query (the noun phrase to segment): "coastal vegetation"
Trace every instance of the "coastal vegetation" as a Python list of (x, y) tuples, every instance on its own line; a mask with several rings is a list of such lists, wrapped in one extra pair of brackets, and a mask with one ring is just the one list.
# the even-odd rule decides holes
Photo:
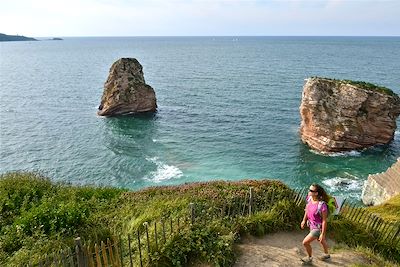
[[(80, 186), (53, 182), (41, 174), (17, 172), (0, 175), (0, 266), (18, 266), (37, 262), (40, 257), (73, 246), (74, 238), (80, 236), (85, 243), (96, 243), (119, 235), (124, 241), (129, 235), (142, 228), (145, 222), (152, 223), (164, 217), (185, 218), (190, 214), (189, 208), (194, 202), (199, 218), (203, 218), (203, 223), (181, 228), (180, 232), (165, 243), (159, 253), (152, 255), (152, 264), (156, 266), (182, 266), (196, 262), (204, 262), (216, 266), (231, 266), (236, 258), (235, 243), (239, 242), (241, 236), (248, 234), (260, 236), (271, 232), (297, 230), (304, 211), (302, 199), (295, 199), (292, 190), (279, 181), (262, 180), (258, 181), (248, 180), (233, 182), (218, 181), (203, 183), (194, 183), (177, 186), (152, 187), (134, 192), (116, 188), (89, 186)], [(347, 217), (338, 217), (331, 222), (330, 233), (335, 239), (351, 246), (360, 246), (371, 247), (376, 255), (379, 250), (385, 258), (399, 262), (400, 248), (390, 248), (390, 244), (372, 239), (370, 232)], [(210, 211), (232, 209), (237, 205), (241, 209), (240, 200), (248, 198), (249, 188), (254, 195), (254, 206), (264, 207), (249, 214), (236, 215), (234, 220), (225, 217), (215, 216)], [(375, 208), (374, 213), (399, 212), (399, 206), (393, 204)], [(130, 260), (125, 253), (125, 261)]]
[(384, 203), (380, 205), (368, 207), (368, 211), (371, 213), (377, 214), (385, 220), (388, 221), (396, 222), (400, 222), (400, 194), (398, 194), (390, 199)]
[(386, 87), (363, 81), (346, 80), (348, 79), (342, 80), (337, 79), (322, 77), (310, 77), (312, 78), (323, 79), (333, 81), (339, 83), (345, 83), (353, 85), (363, 89), (371, 91), (375, 91), (381, 93), (393, 96), (396, 96), (396, 94), (390, 89)]

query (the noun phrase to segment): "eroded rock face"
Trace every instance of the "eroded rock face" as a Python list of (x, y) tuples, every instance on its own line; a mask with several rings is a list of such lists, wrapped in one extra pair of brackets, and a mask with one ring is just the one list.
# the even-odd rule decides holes
[(387, 144), (393, 139), (396, 126), (396, 119), (400, 113), (400, 97), (389, 90), (385, 91), (374, 90), (343, 81), (320, 78), (309, 78), (304, 86), (300, 111), (302, 120), (300, 130), (301, 139), (313, 149), (322, 152), (336, 152), (362, 149), (379, 144)]
[(383, 203), (396, 195), (400, 194), (400, 158), (398, 158), (396, 163), (395, 163), (384, 172), (375, 174), (369, 175), (367, 180), (365, 181), (361, 197), (364, 204), (369, 205), (379, 205)]
[(157, 107), (155, 93), (152, 87), (146, 84), (144, 78), (141, 64), (135, 58), (121, 58), (114, 63), (111, 67), (107, 81), (105, 82), (103, 94), (99, 108), (98, 115), (107, 116), (148, 112), (155, 112)]

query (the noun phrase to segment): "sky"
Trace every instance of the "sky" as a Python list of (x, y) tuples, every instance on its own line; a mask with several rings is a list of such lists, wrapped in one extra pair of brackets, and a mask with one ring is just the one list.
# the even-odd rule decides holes
[(400, 36), (400, 0), (245, 0), (0, 0), (0, 33), (38, 37), (99, 36)]

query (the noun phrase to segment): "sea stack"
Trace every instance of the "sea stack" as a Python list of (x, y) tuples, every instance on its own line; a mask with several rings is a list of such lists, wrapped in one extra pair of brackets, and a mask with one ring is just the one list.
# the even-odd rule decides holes
[(399, 96), (389, 89), (384, 87), (380, 87), (369, 83), (344, 80), (338, 80), (314, 77), (307, 79), (303, 89), (301, 107), (300, 105), (301, 123), (300, 130), (301, 140), (310, 146), (313, 150), (329, 153), (364, 149), (375, 145), (388, 144), (394, 137), (394, 133), (396, 129), (396, 120), (400, 113), (400, 100)]
[(113, 63), (110, 69), (107, 81), (105, 82), (103, 94), (97, 115), (104, 116), (109, 116), (129, 114), (134, 114), (148, 112), (155, 112), (157, 108), (155, 92), (153, 88), (145, 83), (142, 65), (134, 58), (122, 58)]

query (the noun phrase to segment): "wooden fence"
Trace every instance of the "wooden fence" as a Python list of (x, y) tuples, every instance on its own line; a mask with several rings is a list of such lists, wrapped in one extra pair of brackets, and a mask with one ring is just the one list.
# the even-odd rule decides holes
[[(187, 215), (182, 217), (167, 216), (151, 222), (145, 222), (132, 233), (125, 237), (116, 237), (100, 244), (84, 245), (79, 238), (75, 239), (75, 245), (74, 250), (68, 249), (52, 255), (46, 255), (35, 264), (30, 264), (26, 266), (38, 266), (42, 267), (53, 266), (73, 267), (134, 266), (143, 266), (151, 264), (153, 258), (157, 256), (165, 245), (173, 241), (174, 237), (184, 231), (190, 229), (193, 225), (206, 223), (216, 219), (223, 219), (232, 221), (244, 216), (249, 216), (257, 212), (269, 210), (282, 196), (273, 191), (269, 191), (261, 197), (256, 195), (251, 187), (245, 196), (228, 199), (220, 205), (205, 203), (190, 203)], [(364, 226), (367, 231), (373, 232), (375, 238), (378, 238), (395, 246), (400, 243), (400, 223), (389, 223), (359, 207), (354, 204), (343, 204), (340, 215), (351, 221), (356, 222)], [(285, 196), (294, 200), (294, 205), (304, 206), (308, 188), (303, 188)]]
[(375, 240), (379, 240), (383, 243), (387, 243), (394, 247), (400, 245), (400, 222), (387, 222), (375, 214), (368, 212), (365, 208), (361, 208), (354, 204), (345, 204), (340, 213), (344, 217), (350, 221), (355, 222), (360, 225), (364, 228), (366, 232), (370, 233)]
[(75, 239), (75, 245), (73, 249), (68, 248), (59, 252), (48, 255), (44, 255), (35, 265), (31, 263), (26, 266), (37, 266), (41, 267), (54, 266), (72, 267), (101, 266), (115, 266), (117, 267), (122, 266), (122, 254), (120, 253), (122, 250), (122, 244), (120, 243), (118, 238), (109, 239), (105, 242), (102, 241), (100, 244), (88, 245), (83, 245), (79, 237)]

